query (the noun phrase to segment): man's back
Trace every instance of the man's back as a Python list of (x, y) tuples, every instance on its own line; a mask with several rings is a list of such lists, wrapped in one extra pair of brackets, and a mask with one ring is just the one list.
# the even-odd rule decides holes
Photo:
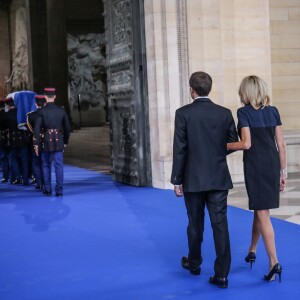
[(176, 113), (175, 127), (176, 127), (174, 138), (172, 182), (174, 184), (183, 184), (185, 192), (194, 192), (214, 190), (227, 190), (232, 188), (232, 184), (227, 164), (226, 157), (227, 153), (226, 144), (229, 140), (233, 141), (237, 140), (237, 135), (233, 118), (230, 110), (215, 104), (209, 98), (198, 98), (191, 104), (185, 106), (178, 109)]
[(43, 125), (45, 126), (45, 129), (64, 129), (64, 127), (69, 125), (68, 122), (66, 114), (63, 108), (62, 108), (58, 106), (54, 103), (48, 103), (45, 107), (41, 109), (40, 113), (42, 117), (43, 121)]

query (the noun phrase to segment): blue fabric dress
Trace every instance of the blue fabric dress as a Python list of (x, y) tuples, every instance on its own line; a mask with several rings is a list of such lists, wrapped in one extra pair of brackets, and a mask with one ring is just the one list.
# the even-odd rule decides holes
[(279, 113), (276, 107), (272, 106), (268, 106), (258, 109), (253, 108), (251, 105), (247, 105), (237, 110), (239, 134), (242, 127), (249, 127), (251, 135), (251, 145), (250, 149), (244, 151), (243, 159), (244, 165), (244, 169), (245, 183), (249, 200), (249, 210), (259, 210), (277, 208), (279, 207), (279, 201), (280, 165), (279, 154), (275, 138), (275, 127), (282, 125)]

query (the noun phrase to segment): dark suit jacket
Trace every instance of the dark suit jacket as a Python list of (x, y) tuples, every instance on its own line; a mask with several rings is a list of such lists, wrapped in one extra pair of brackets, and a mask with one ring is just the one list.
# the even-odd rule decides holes
[(195, 192), (215, 190), (227, 190), (232, 188), (232, 183), (227, 164), (226, 157), (229, 152), (227, 150), (227, 142), (233, 142), (238, 141), (237, 133), (234, 120), (230, 110), (221, 106), (214, 104), (209, 98), (200, 98), (193, 101), (194, 102), (177, 109), (175, 119), (175, 125), (173, 151), (173, 165), (171, 179), (171, 183), (175, 185), (183, 184), (183, 188), (184, 192)]

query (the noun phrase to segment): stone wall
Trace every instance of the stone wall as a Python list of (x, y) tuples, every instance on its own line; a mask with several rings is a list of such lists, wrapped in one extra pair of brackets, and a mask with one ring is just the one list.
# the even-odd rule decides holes
[(300, 0), (288, 0), (284, 1), (276, 0), (270, 0), (270, 26), (271, 48), (271, 56), (273, 96), (273, 104), (278, 107), (281, 115), (287, 148), (287, 165), (288, 172), (295, 172), (300, 170), (300, 79)]
[(277, 0), (270, 0), (271, 47), (272, 67), (273, 99), (273, 103), (278, 107), (281, 114), (284, 130), (300, 130), (300, 0), (287, 0), (283, 1)]

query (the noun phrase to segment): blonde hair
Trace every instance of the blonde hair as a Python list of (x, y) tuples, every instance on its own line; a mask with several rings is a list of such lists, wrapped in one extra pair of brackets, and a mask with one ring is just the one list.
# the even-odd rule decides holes
[(262, 79), (257, 76), (253, 75), (244, 78), (241, 83), (239, 89), (238, 93), (240, 97), (241, 103), (244, 105), (250, 104), (255, 107), (261, 107), (268, 106), (270, 103), (270, 98), (268, 94), (268, 90), (266, 82)]

